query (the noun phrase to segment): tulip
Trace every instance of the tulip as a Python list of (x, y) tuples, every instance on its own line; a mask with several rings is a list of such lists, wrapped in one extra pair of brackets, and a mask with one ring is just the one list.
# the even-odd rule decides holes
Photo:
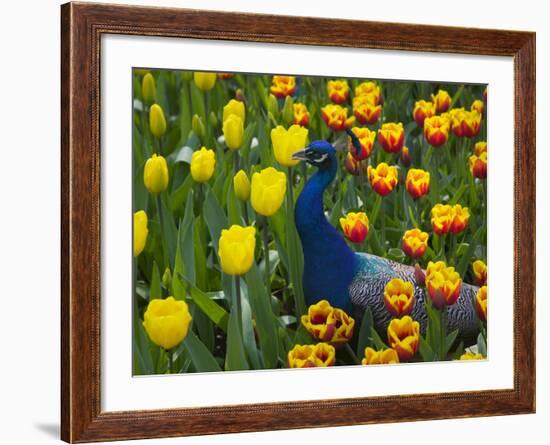
[(160, 105), (156, 104), (152, 104), (150, 108), (149, 117), (149, 121), (151, 133), (155, 136), (159, 138), (163, 136), (166, 131), (167, 126), (166, 121), (163, 110)]
[(327, 83), (327, 93), (331, 101), (336, 104), (342, 104), (348, 99), (349, 95), (349, 88), (347, 80), (329, 80)]
[(369, 226), (369, 221), (367, 215), (363, 212), (349, 212), (345, 218), (340, 218), (340, 224), (345, 236), (351, 241), (358, 244), (362, 243), (365, 239), (368, 234)]
[(402, 123), (384, 123), (378, 131), (378, 141), (384, 150), (389, 153), (397, 153), (402, 149), (404, 141), (404, 129)]
[(347, 117), (348, 109), (339, 105), (332, 104), (328, 104), (321, 109), (321, 113), (323, 121), (334, 131), (342, 131), (352, 126), (355, 120), (355, 116)]
[(279, 111), (279, 105), (277, 99), (273, 94), (269, 94), (268, 98), (267, 107), (268, 112), (274, 117), (278, 115)]
[(368, 178), (372, 188), (382, 197), (387, 196), (396, 186), (398, 182), (398, 171), (396, 166), (389, 166), (386, 163), (382, 162), (375, 168), (369, 165), (367, 171)]
[(414, 288), (413, 284), (398, 278), (394, 278), (387, 283), (384, 288), (384, 292), (383, 296), (384, 300), (384, 304), (388, 312), (395, 317), (401, 317), (405, 315), (409, 315), (412, 311), (415, 303)]
[(372, 131), (367, 128), (353, 127), (352, 131), (357, 137), (360, 143), (361, 150), (358, 154), (356, 147), (352, 142), (350, 137), (349, 139), (349, 151), (356, 159), (360, 161), (368, 158), (371, 154), (373, 150), (376, 133), (375, 131)]
[(227, 118), (223, 123), (223, 131), (225, 143), (228, 148), (232, 151), (238, 150), (241, 146), (243, 142), (244, 136), (244, 127), (243, 120), (238, 116), (234, 114), (230, 114)]
[(253, 226), (244, 227), (237, 225), (233, 225), (228, 229), (222, 229), (219, 241), (219, 247), (218, 252), (223, 272), (229, 275), (242, 275), (248, 272), (252, 266), (254, 261), (254, 255), (256, 240), (256, 230)]
[(413, 111), (413, 117), (419, 127), (423, 129), (425, 119), (433, 116), (436, 112), (434, 103), (423, 100), (421, 100), (416, 102)]
[(163, 284), (165, 288), (169, 289), (171, 285), (172, 281), (172, 275), (170, 269), (167, 267), (166, 267), (162, 277), (162, 284)]
[(382, 106), (376, 103), (376, 97), (372, 94), (363, 95), (354, 97), (353, 102), (353, 109), (354, 115), (358, 122), (362, 124), (366, 124), (371, 125), (377, 122), (381, 114), (382, 110)]
[(455, 233), (459, 233), (465, 230), (468, 225), (469, 221), (470, 215), (469, 209), (467, 207), (463, 207), (459, 204), (453, 206), (453, 220), (450, 228), (450, 232)]
[(474, 353), (470, 351), (466, 351), (465, 353), (461, 355), (459, 360), (463, 361), (478, 360), (484, 360), (485, 358), (482, 354), (478, 353)]
[(156, 102), (156, 86), (154, 77), (151, 73), (147, 73), (143, 78), (142, 83), (142, 94), (145, 104), (151, 104)]
[(451, 126), (454, 134), (459, 137), (475, 137), (479, 133), (481, 120), (481, 115), (477, 110), (470, 111), (466, 111), (462, 108), (456, 109), (450, 111), (451, 119)]
[(451, 98), (448, 92), (444, 90), (439, 90), (436, 95), (432, 94), (432, 101), (435, 105), (436, 113), (441, 113), (446, 112), (450, 105)]
[(375, 105), (379, 105), (382, 101), (380, 87), (375, 84), (375, 83), (370, 81), (366, 81), (358, 85), (355, 89), (355, 96), (361, 96), (370, 95), (373, 97)]
[(430, 182), (430, 173), (421, 169), (413, 169), (408, 170), (406, 178), (406, 188), (409, 193), (413, 199), (417, 199), (425, 195), (429, 192)]
[(438, 147), (445, 144), (448, 139), (450, 127), (450, 123), (449, 120), (442, 116), (434, 116), (427, 118), (424, 122), (424, 136), (428, 143), (434, 147)]
[(245, 172), (241, 169), (235, 174), (233, 179), (233, 183), (235, 194), (240, 201), (245, 201), (249, 199), (250, 195), (250, 182)]
[(201, 118), (196, 114), (194, 114), (192, 118), (192, 122), (191, 126), (193, 131), (198, 137), (202, 141), (206, 132), (204, 124)]
[(474, 277), (475, 284), (478, 286), (484, 286), (487, 282), (487, 267), (485, 263), (481, 260), (477, 260), (472, 263), (472, 269)]
[(399, 357), (397, 353), (394, 349), (390, 348), (385, 349), (377, 351), (369, 347), (367, 347), (364, 352), (365, 357), (363, 358), (362, 363), (364, 365), (394, 364), (399, 363)]
[(194, 82), (197, 87), (202, 91), (208, 91), (212, 89), (215, 85), (217, 76), (216, 73), (202, 72), (194, 72)]
[(329, 344), (321, 342), (316, 344), (313, 348), (313, 352), (312, 357), (317, 367), (326, 367), (334, 365), (336, 360), (336, 354), (335, 347)]
[(166, 160), (160, 155), (153, 154), (152, 157), (147, 160), (144, 169), (144, 183), (147, 189), (151, 193), (158, 193), (163, 192), (167, 188), (169, 180), (169, 175)]
[(481, 114), (483, 114), (484, 110), (484, 102), (481, 100), (477, 99), (476, 101), (475, 99), (471, 105), (471, 111), (476, 111)]
[(268, 167), (260, 172), (252, 174), (251, 189), (251, 204), (256, 212), (264, 216), (271, 216), (281, 207), (286, 191), (286, 177), (284, 173), (278, 171), (272, 167)]
[(144, 249), (146, 242), (148, 234), (148, 218), (146, 212), (141, 210), (134, 213), (133, 236), (134, 234), (134, 257), (137, 257)]
[(333, 366), (335, 362), (335, 350), (333, 346), (325, 343), (319, 343), (315, 345), (295, 345), (293, 349), (288, 352), (288, 364), (289, 368), (327, 367), (328, 366)]
[(447, 267), (443, 261), (439, 261), (435, 263), (430, 261), (426, 273), (426, 286), (428, 294), (435, 308), (442, 310), (447, 305), (453, 305), (459, 297), (462, 284), (462, 281), (459, 274), (455, 271), (454, 267)]
[(407, 315), (399, 319), (396, 318), (391, 320), (387, 329), (388, 341), (391, 347), (397, 352), (400, 361), (405, 361), (411, 359), (417, 352), (420, 341), (420, 324), (412, 319), (409, 315)]
[(149, 337), (153, 343), (167, 350), (172, 349), (183, 341), (187, 335), (190, 323), (192, 319), (187, 305), (184, 301), (176, 300), (171, 296), (165, 299), (155, 299), (151, 300), (144, 314), (144, 318), (143, 325)]
[(349, 151), (346, 155), (344, 162), (344, 165), (347, 171), (351, 174), (355, 176), (357, 176), (360, 174), (362, 166), (361, 165), (361, 161), (358, 161)]
[(288, 125), (292, 124), (294, 120), (294, 100), (291, 96), (287, 96), (284, 101), (282, 112), (283, 121)]
[(213, 176), (216, 161), (215, 152), (212, 150), (203, 147), (199, 150), (194, 152), (192, 156), (191, 161), (190, 169), (192, 177), (195, 182), (202, 183), (206, 182)]
[(474, 154), (469, 157), (468, 161), (470, 170), (473, 176), (479, 179), (487, 179), (487, 153), (485, 152), (478, 156)]
[(333, 337), (335, 330), (335, 321), (333, 317), (334, 309), (327, 300), (322, 300), (317, 303), (309, 306), (307, 315), (301, 315), (301, 323), (315, 340), (325, 342), (330, 341)]
[(354, 325), (355, 323), (354, 319), (341, 309), (332, 307), (327, 300), (322, 300), (317, 303), (310, 306), (306, 315), (301, 316), (301, 323), (315, 340), (323, 342), (327, 342), (337, 347), (341, 346), (350, 340), (353, 336)]
[(478, 316), (481, 321), (487, 321), (487, 287), (488, 286), (484, 285), (480, 288), (476, 294), (475, 301), (475, 308)]
[(301, 103), (293, 103), (293, 123), (304, 127), (308, 126), (310, 119), (310, 115), (307, 108), (305, 104)]
[(475, 143), (474, 148), (474, 154), (479, 157), (483, 153), (487, 153), (487, 142), (485, 141), (479, 141)]
[(221, 80), (226, 80), (230, 79), (234, 77), (234, 73), (217, 73), (217, 78)]
[(438, 203), (432, 208), (431, 215), (431, 223), (433, 231), (438, 235), (443, 235), (449, 232), (453, 222), (454, 216), (453, 207), (449, 205)]
[(483, 93), (483, 100), (486, 105), (487, 103), (487, 91), (488, 87), (486, 86)]
[(315, 360), (313, 356), (314, 346), (312, 345), (295, 345), (288, 353), (288, 368), (305, 368), (316, 367)]
[(333, 318), (335, 321), (335, 331), (330, 343), (337, 348), (341, 347), (352, 339), (353, 335), (355, 322), (354, 319), (341, 309), (335, 307), (333, 314)]
[(410, 152), (407, 146), (403, 146), (401, 153), (400, 159), (402, 163), (405, 167), (409, 167), (411, 164), (411, 159)]
[(417, 259), (422, 257), (426, 251), (428, 246), (428, 240), (429, 236), (428, 233), (424, 232), (417, 228), (407, 230), (402, 238), (402, 249), (406, 255), (414, 259)]
[(276, 160), (282, 165), (288, 167), (296, 165), (299, 161), (292, 159), (292, 155), (296, 152), (304, 149), (308, 135), (308, 130), (305, 128), (295, 124), (291, 126), (288, 130), (285, 130), (283, 126), (278, 126), (271, 130), (271, 139)]
[(292, 96), (296, 91), (296, 78), (293, 76), (273, 76), (272, 81), (272, 85), (270, 90), (272, 94), (279, 98), (283, 98), (287, 96)]
[(235, 99), (231, 99), (223, 108), (223, 122), (225, 122), (228, 117), (233, 114), (237, 116), (241, 119), (244, 124), (245, 120), (245, 106), (243, 102)]

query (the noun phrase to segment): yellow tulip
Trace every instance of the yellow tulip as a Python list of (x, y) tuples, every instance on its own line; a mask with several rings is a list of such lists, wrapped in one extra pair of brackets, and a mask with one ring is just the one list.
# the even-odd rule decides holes
[(146, 212), (141, 210), (134, 213), (134, 222), (133, 226), (134, 242), (134, 256), (138, 256), (143, 250), (145, 246), (148, 234), (148, 218)]
[(476, 360), (485, 360), (485, 357), (480, 353), (474, 353), (470, 351), (468, 351), (461, 355), (461, 356), (459, 360), (463, 361)]
[(292, 350), (289, 351), (288, 356), (288, 364), (289, 368), (300, 368), (321, 367), (334, 366), (336, 356), (335, 349), (332, 345), (325, 343), (318, 343), (315, 345), (295, 345)]
[(219, 241), (219, 249), (218, 251), (223, 272), (229, 275), (243, 275), (249, 271), (254, 261), (254, 254), (256, 239), (256, 230), (253, 226), (244, 227), (237, 225), (233, 225), (228, 229), (223, 229)]
[(152, 134), (159, 138), (165, 134), (167, 126), (166, 121), (163, 110), (160, 105), (156, 104), (152, 104), (150, 108), (149, 115), (149, 119), (150, 129)]
[(156, 86), (154, 77), (151, 73), (147, 73), (143, 78), (142, 83), (142, 94), (145, 104), (153, 104), (156, 100)]
[(232, 99), (223, 107), (223, 122), (232, 114), (236, 115), (241, 118), (242, 121), (245, 122), (245, 106), (243, 102), (233, 99)]
[(194, 72), (194, 80), (195, 84), (200, 90), (205, 91), (211, 90), (214, 86), (216, 82), (217, 75), (216, 73), (202, 72)]
[(189, 326), (192, 319), (187, 304), (183, 301), (177, 301), (171, 296), (166, 299), (155, 299), (151, 300), (144, 314), (144, 320), (143, 325), (148, 335), (152, 342), (166, 350), (172, 349), (183, 341), (187, 335)]
[(245, 172), (241, 168), (235, 175), (233, 179), (233, 183), (235, 194), (240, 201), (245, 201), (249, 199), (250, 195), (250, 182)]
[(238, 150), (241, 146), (243, 142), (244, 134), (244, 124), (242, 119), (238, 116), (234, 114), (230, 114), (227, 118), (223, 123), (223, 132), (226, 146), (232, 151)]
[(195, 182), (203, 183), (208, 181), (213, 175), (216, 161), (215, 155), (214, 151), (206, 148), (207, 147), (203, 147), (199, 150), (194, 152), (192, 156), (190, 168), (191, 173), (192, 177)]
[(299, 161), (292, 159), (292, 155), (296, 152), (304, 149), (308, 134), (308, 129), (305, 128), (298, 125), (292, 125), (287, 131), (280, 125), (271, 130), (271, 139), (276, 160), (282, 165), (288, 167), (296, 165)]
[(264, 216), (271, 216), (280, 208), (283, 202), (286, 190), (286, 175), (282, 172), (278, 171), (272, 167), (268, 167), (259, 173), (254, 173), (252, 177), (251, 186), (251, 204), (256, 212)]
[(150, 193), (159, 193), (163, 191), (167, 188), (169, 180), (169, 175), (166, 160), (160, 155), (153, 154), (147, 161), (144, 168), (144, 182), (147, 189)]

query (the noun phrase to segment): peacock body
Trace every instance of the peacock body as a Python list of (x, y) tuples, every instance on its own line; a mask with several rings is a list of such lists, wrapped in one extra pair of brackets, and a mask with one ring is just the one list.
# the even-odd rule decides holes
[[(317, 172), (309, 179), (298, 198), (295, 208), (295, 219), (297, 230), (301, 240), (304, 257), (303, 289), (308, 304), (313, 304), (324, 298), (334, 306), (349, 311), (353, 310), (356, 317), (361, 318), (367, 307), (371, 309), (376, 330), (382, 333), (392, 317), (385, 308), (383, 300), (384, 287), (392, 278), (400, 278), (415, 284), (415, 304), (411, 317), (420, 322), (423, 329), (426, 325), (427, 315), (424, 308), (425, 290), (416, 283), (415, 268), (370, 254), (353, 252), (340, 233), (330, 224), (325, 215), (323, 205), (323, 192), (335, 178), (338, 165), (335, 148), (327, 141), (317, 141), (312, 143), (304, 150), (294, 154), (294, 159), (304, 160), (318, 168)], [(459, 329), (461, 338), (474, 338), (479, 327), (472, 301), (479, 288), (463, 283), (461, 293), (456, 303), (448, 308), (448, 329), (452, 330)]]

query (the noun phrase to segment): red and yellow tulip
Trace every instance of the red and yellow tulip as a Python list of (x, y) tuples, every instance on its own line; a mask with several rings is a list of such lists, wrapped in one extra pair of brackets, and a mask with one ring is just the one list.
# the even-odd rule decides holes
[(468, 207), (463, 207), (459, 204), (454, 205), (452, 210), (453, 216), (453, 220), (450, 228), (450, 232), (455, 234), (464, 231), (467, 227), (469, 222), (470, 214)]
[(413, 199), (417, 199), (425, 195), (429, 192), (430, 182), (430, 173), (424, 170), (412, 168), (408, 170), (405, 183), (407, 190)]
[(340, 224), (342, 228), (344, 234), (351, 242), (359, 244), (363, 242), (368, 234), (369, 228), (369, 221), (367, 215), (363, 212), (349, 212), (345, 218), (340, 218)]
[(270, 90), (272, 94), (279, 98), (284, 98), (287, 96), (292, 96), (296, 91), (296, 78), (293, 76), (276, 76), (278, 75), (272, 77), (272, 84)]
[(315, 345), (295, 345), (293, 349), (289, 351), (287, 359), (288, 359), (288, 368), (299, 368), (322, 367), (334, 366), (336, 356), (334, 347), (326, 343), (319, 343)]
[(471, 105), (471, 111), (476, 111), (481, 114), (483, 114), (484, 110), (484, 102), (481, 100), (477, 99), (476, 101), (475, 99)]
[(361, 172), (362, 168), (361, 161), (357, 160), (349, 151), (346, 155), (344, 162), (344, 165), (347, 171), (351, 174), (355, 176), (358, 176)]
[(470, 170), (472, 174), (475, 178), (482, 179), (487, 179), (487, 152), (483, 152), (479, 156), (475, 154), (471, 155), (468, 160)]
[(433, 116), (425, 119), (424, 124), (424, 136), (429, 144), (435, 147), (439, 147), (447, 142), (449, 134), (450, 128), (450, 124), (448, 119), (444, 116)]
[(425, 119), (433, 116), (436, 112), (436, 108), (434, 104), (430, 102), (423, 100), (418, 100), (415, 104), (413, 111), (413, 117), (419, 127), (423, 128)]
[(301, 103), (294, 103), (293, 105), (294, 121), (293, 119), (294, 124), (299, 125), (305, 127), (309, 125), (310, 115), (307, 108), (305, 104)]
[(376, 97), (372, 94), (367, 94), (354, 97), (353, 102), (353, 109), (354, 115), (358, 122), (362, 124), (371, 125), (375, 123), (379, 120), (382, 110), (382, 106), (376, 103)]
[(429, 237), (428, 233), (424, 232), (417, 228), (415, 228), (406, 231), (402, 238), (402, 249), (406, 255), (414, 259), (421, 258), (427, 250)]
[(348, 109), (339, 105), (333, 104), (328, 104), (321, 109), (321, 113), (323, 121), (334, 131), (342, 131), (350, 127), (354, 124), (355, 120), (355, 116), (348, 117)]
[(329, 80), (327, 83), (327, 92), (328, 96), (332, 102), (336, 104), (340, 104), (345, 103), (349, 96), (349, 91), (350, 91), (348, 83), (346, 80)]
[(396, 186), (398, 182), (398, 171), (396, 166), (390, 166), (383, 162), (374, 168), (369, 165), (367, 171), (368, 178), (372, 188), (382, 197), (387, 196)]
[(431, 96), (437, 113), (442, 113), (448, 110), (451, 102), (451, 98), (448, 92), (444, 90), (439, 90), (436, 95), (432, 94)]
[(471, 138), (476, 136), (479, 132), (481, 124), (481, 115), (477, 110), (467, 111), (462, 108), (450, 110), (451, 123), (451, 127), (454, 134), (458, 137), (466, 137)]
[(454, 267), (448, 266), (442, 261), (434, 263), (430, 261), (426, 270), (426, 284), (427, 292), (433, 304), (437, 309), (441, 309), (447, 306), (453, 305), (459, 297), (462, 284), (462, 280), (459, 274), (455, 271)]
[(404, 129), (402, 123), (384, 123), (378, 131), (378, 141), (384, 150), (389, 153), (397, 153), (402, 149), (404, 141)]
[(380, 87), (371, 81), (365, 81), (358, 85), (355, 89), (355, 96), (360, 96), (371, 95), (374, 100), (374, 104), (377, 105), (381, 104), (382, 100), (381, 94)]
[(309, 307), (307, 315), (301, 316), (301, 323), (315, 340), (323, 342), (327, 342), (337, 347), (347, 343), (353, 336), (355, 320), (344, 311), (338, 308), (333, 308), (327, 300), (322, 300), (317, 303)]
[(399, 278), (394, 278), (387, 283), (384, 289), (383, 300), (387, 311), (394, 317), (401, 317), (405, 315), (409, 315), (413, 311), (415, 300), (414, 291), (414, 287), (412, 283), (403, 280)]
[(399, 357), (397, 353), (394, 349), (390, 348), (385, 349), (378, 351), (372, 348), (367, 347), (364, 352), (364, 357), (362, 360), (362, 364), (365, 365), (393, 364), (399, 363)]
[(474, 353), (470, 351), (466, 351), (465, 353), (461, 355), (459, 360), (463, 361), (478, 360), (483, 360), (486, 358), (480, 353)]
[(472, 270), (474, 277), (475, 284), (478, 286), (484, 286), (487, 282), (487, 267), (485, 263), (481, 260), (477, 260), (472, 263)]
[(475, 307), (478, 317), (483, 321), (487, 321), (487, 286), (483, 285), (478, 291), (475, 298)]
[(359, 140), (361, 147), (361, 151), (358, 153), (356, 148), (351, 141), (351, 138), (349, 138), (349, 151), (353, 156), (356, 159), (360, 161), (368, 158), (371, 154), (373, 150), (376, 133), (375, 131), (372, 131), (365, 127), (353, 127), (352, 132), (356, 135)]
[(409, 315), (407, 315), (399, 319), (392, 319), (388, 326), (387, 331), (388, 341), (391, 347), (397, 352), (400, 361), (406, 361), (411, 359), (416, 353), (418, 349), (420, 341), (420, 324), (412, 319)]

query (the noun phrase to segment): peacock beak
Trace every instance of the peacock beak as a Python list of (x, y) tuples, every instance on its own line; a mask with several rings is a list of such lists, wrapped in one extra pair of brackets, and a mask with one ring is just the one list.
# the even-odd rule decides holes
[(298, 151), (292, 154), (292, 159), (295, 160), (307, 161), (308, 159), (306, 152), (306, 149), (303, 150), (299, 151)]

